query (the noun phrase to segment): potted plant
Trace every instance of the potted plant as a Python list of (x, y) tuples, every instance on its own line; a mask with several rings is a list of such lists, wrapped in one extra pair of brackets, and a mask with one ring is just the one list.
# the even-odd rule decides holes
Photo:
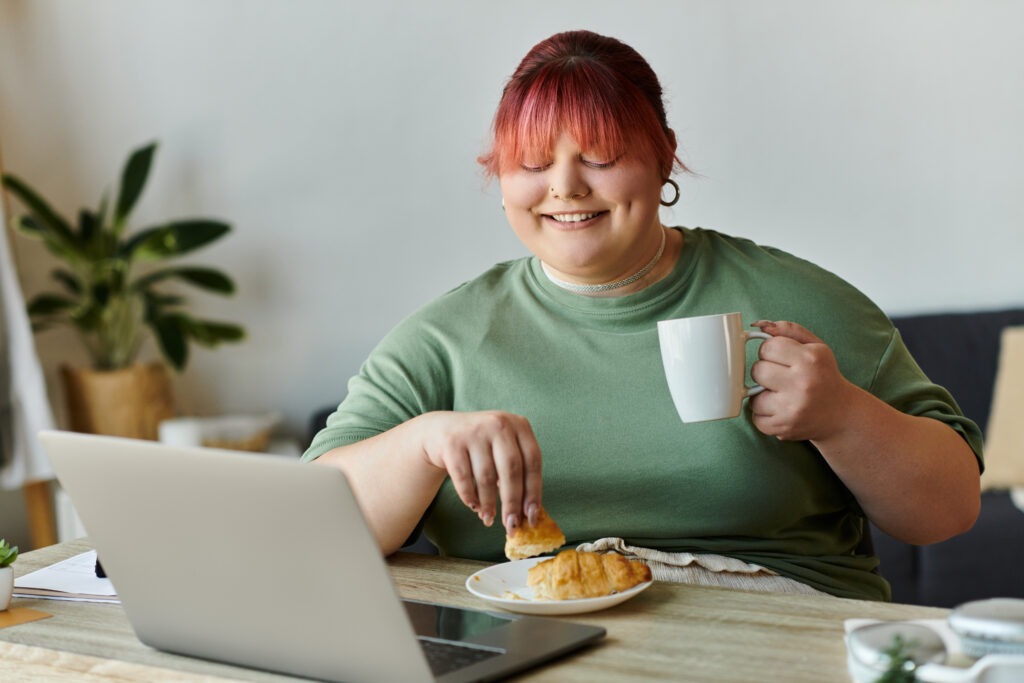
[(14, 218), (14, 227), (22, 234), (39, 239), (64, 265), (51, 271), (60, 291), (38, 294), (27, 304), (34, 331), (41, 331), (59, 324), (71, 324), (88, 350), (93, 366), (88, 369), (63, 366), (62, 375), (73, 430), (155, 439), (158, 422), (175, 414), (165, 363), (139, 364), (138, 354), (147, 332), (154, 338), (164, 362), (180, 371), (186, 366), (191, 342), (209, 347), (244, 339), (244, 328), (232, 323), (198, 319), (186, 313), (187, 300), (176, 291), (162, 289), (170, 283), (189, 285), (219, 295), (234, 294), (234, 282), (220, 270), (208, 267), (162, 264), (217, 241), (231, 230), (223, 221), (202, 218), (173, 221), (131, 232), (127, 222), (148, 180), (157, 145), (156, 141), (133, 151), (124, 166), (113, 204), (105, 193), (97, 209), (82, 208), (74, 225), (55, 211), (36, 191), (15, 174), (3, 174), (3, 185), (22, 202), (27, 212)]
[(0, 611), (4, 611), (8, 608), (13, 590), (14, 583), (13, 568), (11, 567), (18, 555), (18, 547), (9, 545), (5, 539), (0, 539)]

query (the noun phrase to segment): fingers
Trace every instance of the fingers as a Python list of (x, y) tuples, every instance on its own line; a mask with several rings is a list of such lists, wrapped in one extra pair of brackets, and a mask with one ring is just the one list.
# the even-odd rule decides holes
[[(460, 452), (453, 447), (444, 454), (437, 466), (446, 471), (459, 498), (484, 521), (484, 523), (489, 525), (479, 495), (470, 453), (466, 451)], [(490, 517), (493, 521), (493, 512)]]
[(817, 336), (802, 326), (791, 322), (758, 321), (754, 325), (774, 336), (761, 344), (758, 360), (751, 369), (751, 378), (766, 389), (751, 401), (753, 423), (762, 433), (787, 440), (805, 440), (825, 437), (841, 426), (841, 410), (837, 410), (841, 395), (847, 384), (840, 371), (832, 350)]
[[(497, 471), (496, 483), (497, 491), (500, 495), (504, 526), (510, 531), (518, 526), (522, 518), (524, 486), (523, 477), (524, 465), (517, 439), (515, 434), (501, 433), (494, 445), (494, 450), (491, 462)], [(492, 483), (486, 481), (485, 485), (489, 486), (489, 492), (492, 498), (496, 490)]]
[(815, 358), (823, 354), (830, 354), (830, 351), (821, 339), (808, 329), (796, 323), (787, 321), (769, 321), (761, 320), (751, 324), (773, 336), (760, 345), (759, 359), (789, 367), (815, 361)]
[(523, 456), (524, 467), (523, 478), (525, 487), (522, 504), (526, 517), (531, 525), (537, 524), (541, 506), (542, 482), (542, 462), (541, 451), (531, 427), (526, 423), (527, 431), (519, 434), (519, 441), (520, 451)]
[(801, 343), (820, 343), (823, 341), (809, 330), (801, 325), (797, 323), (789, 321), (778, 321), (758, 320), (751, 324), (752, 327), (758, 327), (763, 331), (774, 336), (792, 339)]
[(510, 434), (503, 434), (497, 442), (494, 461), (498, 474), (498, 490), (500, 494), (504, 525), (508, 531), (514, 530), (525, 520), (536, 523), (541, 503), (542, 476), (541, 471), (541, 452), (531, 427), (525, 418), (514, 416), (511, 425), (514, 431)]
[(495, 411), (472, 413), (446, 413), (435, 421), (424, 448), (427, 459), (435, 466), (445, 469), (460, 499), (475, 512), (486, 526), (491, 526), (496, 518), (500, 499), (503, 525), (510, 531), (519, 526), (525, 519), (536, 520), (541, 503), (541, 452), (528, 421), (521, 416)]
[(486, 445), (479, 445), (470, 454), (472, 469), (472, 480), (466, 484), (468, 488), (471, 484), (475, 490), (475, 494), (478, 505), (477, 513), (484, 525), (490, 527), (493, 523), (495, 517), (497, 504), (496, 487), (498, 476), (494, 458)]

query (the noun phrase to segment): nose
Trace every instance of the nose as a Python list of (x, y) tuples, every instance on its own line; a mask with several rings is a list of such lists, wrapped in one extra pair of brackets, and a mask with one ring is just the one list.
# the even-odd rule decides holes
[(578, 171), (574, 164), (556, 164), (551, 168), (550, 183), (550, 192), (555, 199), (570, 201), (585, 197), (590, 193), (590, 189), (582, 175)]

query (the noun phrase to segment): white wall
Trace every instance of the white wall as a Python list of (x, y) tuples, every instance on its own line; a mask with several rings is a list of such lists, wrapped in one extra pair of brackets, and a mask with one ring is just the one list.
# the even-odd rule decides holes
[[(503, 221), (497, 188), (484, 184), (476, 165), (503, 82), (532, 44), (557, 31), (583, 27), (618, 36), (643, 53), (661, 76), (684, 159), (700, 175), (684, 179), (681, 204), (663, 214), (666, 223), (708, 226), (788, 249), (822, 264), (858, 285), (890, 313), (1024, 305), (1020, 259), (1024, 252), (1024, 2), (960, 0), (620, 2), (591, 0), (299, 2), (291, 0), (92, 0), (0, 0), (0, 135), (6, 168), (26, 178), (68, 214), (91, 204), (112, 184), (129, 149), (153, 138), (162, 141), (154, 174), (136, 215), (137, 225), (185, 215), (215, 215), (236, 227), (230, 238), (189, 260), (218, 264), (236, 277), (240, 290), (233, 300), (196, 295), (196, 313), (243, 322), (251, 335), (244, 345), (197, 351), (177, 387), (182, 410), (193, 414), (280, 409), (293, 433), (302, 434), (310, 411), (343, 397), (345, 382), (381, 335), (409, 311), (495, 262), (525, 254)], [(21, 237), (14, 240), (28, 295), (44, 289), (52, 260), (39, 246)], [(71, 337), (49, 332), (37, 339), (51, 378), (59, 362), (83, 360)]]

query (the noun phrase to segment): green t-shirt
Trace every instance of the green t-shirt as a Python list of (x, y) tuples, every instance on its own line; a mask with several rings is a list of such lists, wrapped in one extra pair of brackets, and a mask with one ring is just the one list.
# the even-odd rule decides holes
[[(683, 228), (685, 246), (672, 274), (642, 291), (617, 298), (591, 298), (562, 290), (547, 279), (535, 257), (500, 264), (420, 309), (389, 332), (349, 384), (349, 393), (304, 455), (308, 461), (333, 448), (373, 436), (422, 413), (435, 410), (504, 410), (529, 419), (543, 453), (543, 503), (565, 532), (569, 546), (607, 536), (621, 537), (631, 544), (670, 551), (713, 552), (762, 565), (843, 598), (889, 599), (889, 585), (876, 572), (877, 558), (857, 553), (867, 523), (856, 500), (809, 442), (784, 442), (758, 432), (749, 418), (749, 405), (738, 419), (686, 424), (677, 417), (663, 373), (656, 327), (657, 320), (738, 311), (746, 323), (761, 319), (798, 321), (831, 346), (844, 377), (906, 413), (937, 418), (960, 432), (981, 458), (981, 435), (946, 390), (930, 382), (913, 360), (885, 314), (855, 288), (829, 272), (784, 252), (709, 230)], [(499, 523), (487, 529), (459, 499), (449, 479), (425, 516), (424, 532), (443, 554), (493, 561), (503, 560), (504, 531)], [(757, 342), (747, 344), (748, 366), (756, 359)]]

